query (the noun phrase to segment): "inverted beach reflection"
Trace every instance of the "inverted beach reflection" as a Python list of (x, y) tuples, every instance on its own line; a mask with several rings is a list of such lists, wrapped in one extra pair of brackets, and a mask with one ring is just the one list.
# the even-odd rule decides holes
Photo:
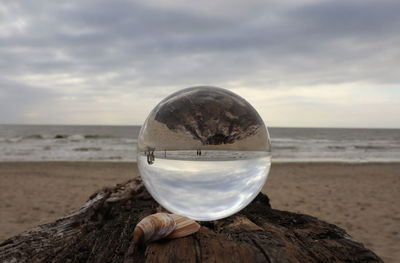
[[(258, 152), (253, 158), (237, 158), (235, 159), (215, 161), (209, 158), (195, 160), (175, 159), (156, 158), (153, 164), (148, 164), (146, 156), (142, 153), (138, 159), (138, 164), (142, 178), (147, 188), (155, 199), (165, 208), (171, 212), (179, 214), (184, 214), (196, 220), (206, 220), (209, 218), (223, 218), (240, 210), (253, 200), (261, 189), (267, 177), (268, 172), (270, 168), (270, 155), (264, 152), (262, 155)], [(211, 150), (208, 155), (213, 155)]]

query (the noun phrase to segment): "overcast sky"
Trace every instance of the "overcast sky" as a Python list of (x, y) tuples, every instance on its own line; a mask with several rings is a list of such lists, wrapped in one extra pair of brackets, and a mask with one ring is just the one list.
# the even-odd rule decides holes
[(305, 0), (279, 1), (256, 0), (202, 1), (166, 0), (124, 1), (120, 0), (106, 1), (2, 0), (0, 6), (0, 123), (65, 124), (118, 124), (127, 125), (142, 124), (150, 111), (162, 98), (179, 89), (199, 85), (211, 85), (229, 89), (245, 98), (257, 109), (268, 126), (343, 127), (400, 127), (400, 1)]

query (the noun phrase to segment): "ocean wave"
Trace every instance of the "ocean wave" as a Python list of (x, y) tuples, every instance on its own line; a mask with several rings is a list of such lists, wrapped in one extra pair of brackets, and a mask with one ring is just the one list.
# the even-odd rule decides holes
[(84, 135), (84, 138), (87, 139), (105, 139), (114, 138), (114, 136), (108, 135), (100, 135), (92, 134), (91, 134)]
[(52, 139), (53, 137), (54, 136), (43, 134), (32, 134), (28, 135), (20, 136), (15, 137), (7, 138), (0, 138), (0, 141), (4, 140), (2, 141), (16, 142), (22, 140), (35, 140), (48, 139)]
[[(87, 140), (108, 139), (117, 138), (117, 137), (109, 135), (86, 134), (63, 134), (58, 134), (53, 135), (47, 134), (31, 134), (22, 136), (10, 137), (0, 137), (0, 142), (7, 142), (12, 143), (19, 142), (22, 140), (67, 140), (76, 141)], [(127, 141), (124, 142), (131, 143), (136, 143), (138, 139), (123, 138), (119, 138)]]
[(43, 139), (44, 137), (42, 135), (38, 134), (33, 134), (31, 135), (23, 136), (23, 139)]
[(84, 135), (78, 134), (73, 134), (75, 135), (71, 135), (67, 137), (68, 140), (75, 141), (80, 141), (85, 139)]
[(344, 150), (347, 148), (344, 146), (327, 146), (328, 149), (335, 150)]
[(5, 142), (6, 140), (6, 142), (15, 143), (19, 142), (24, 138), (22, 137), (14, 137), (12, 138), (6, 138)]
[(111, 156), (105, 159), (112, 160), (120, 160), (123, 158), (120, 156)]
[(103, 150), (99, 147), (78, 147), (80, 148), (75, 148), (72, 150), (77, 151), (83, 152), (94, 151), (99, 151)]
[(69, 135), (62, 134), (58, 134), (54, 136), (54, 139), (65, 139), (69, 137)]
[(123, 138), (122, 141), (126, 143), (129, 143), (133, 144), (138, 142), (138, 140), (137, 139)]
[(271, 138), (271, 142), (274, 143), (331, 143), (336, 140), (327, 139), (323, 139), (307, 138)]
[(92, 157), (88, 159), (91, 161), (119, 161), (125, 159), (121, 156), (111, 156), (109, 157)]
[(368, 145), (355, 145), (354, 148), (357, 149), (372, 150), (381, 150), (388, 149), (388, 147), (386, 146), (369, 145)]
[(295, 150), (298, 148), (295, 146), (273, 146), (273, 150)]
[(300, 142), (304, 141), (304, 140), (289, 138), (271, 138), (271, 141), (272, 143), (277, 142), (277, 143), (280, 142)]
[(87, 134), (83, 134), (85, 135), (79, 134), (75, 134), (71, 135), (65, 134), (58, 134), (54, 136), (54, 139), (68, 139), (75, 140), (92, 139), (105, 139), (114, 138), (113, 136), (109, 135), (105, 135)]

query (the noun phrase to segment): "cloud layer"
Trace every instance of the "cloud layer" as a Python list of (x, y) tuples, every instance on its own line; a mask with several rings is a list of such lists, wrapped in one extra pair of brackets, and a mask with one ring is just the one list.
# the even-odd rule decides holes
[[(213, 1), (189, 3), (185, 1), (63, 1), (5, 1), (0, 4), (0, 123), (61, 123), (140, 124), (154, 105), (171, 92), (186, 87), (201, 84), (215, 85), (231, 89), (248, 99), (272, 125), (297, 126), (353, 126), (400, 127), (400, 120), (392, 110), (399, 112), (400, 56), (400, 1), (286, 1), (282, 4), (278, 1)], [(365, 111), (377, 108), (368, 115), (379, 118), (366, 120), (356, 111), (361, 108)], [(346, 121), (335, 115), (339, 111), (354, 117)], [(303, 113), (305, 118), (293, 118), (293, 112)], [(379, 117), (380, 112), (385, 112), (386, 118)], [(285, 116), (275, 116), (284, 111)]]

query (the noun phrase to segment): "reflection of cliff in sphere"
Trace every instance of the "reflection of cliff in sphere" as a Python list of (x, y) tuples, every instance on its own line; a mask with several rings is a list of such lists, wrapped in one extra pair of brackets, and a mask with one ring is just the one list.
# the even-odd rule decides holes
[[(139, 150), (143, 151), (148, 148), (152, 148), (162, 150), (185, 149), (213, 149), (222, 150), (226, 149), (237, 150), (261, 150), (270, 151), (269, 136), (264, 124), (261, 118), (252, 106), (242, 98), (231, 92), (223, 89), (211, 87), (195, 87), (180, 91), (169, 96), (159, 103), (146, 120), (139, 137)], [(175, 144), (179, 141), (179, 147)]]
[(231, 94), (224, 90), (207, 88), (197, 88), (188, 90), (179, 96), (173, 96), (165, 101), (158, 110), (155, 116), (155, 120), (165, 124), (171, 130), (190, 133), (194, 139), (200, 140), (203, 145), (215, 145), (233, 143), (237, 140), (245, 138), (256, 133), (258, 128), (263, 124), (258, 115), (253, 110), (249, 110), (249, 105), (234, 94)]

